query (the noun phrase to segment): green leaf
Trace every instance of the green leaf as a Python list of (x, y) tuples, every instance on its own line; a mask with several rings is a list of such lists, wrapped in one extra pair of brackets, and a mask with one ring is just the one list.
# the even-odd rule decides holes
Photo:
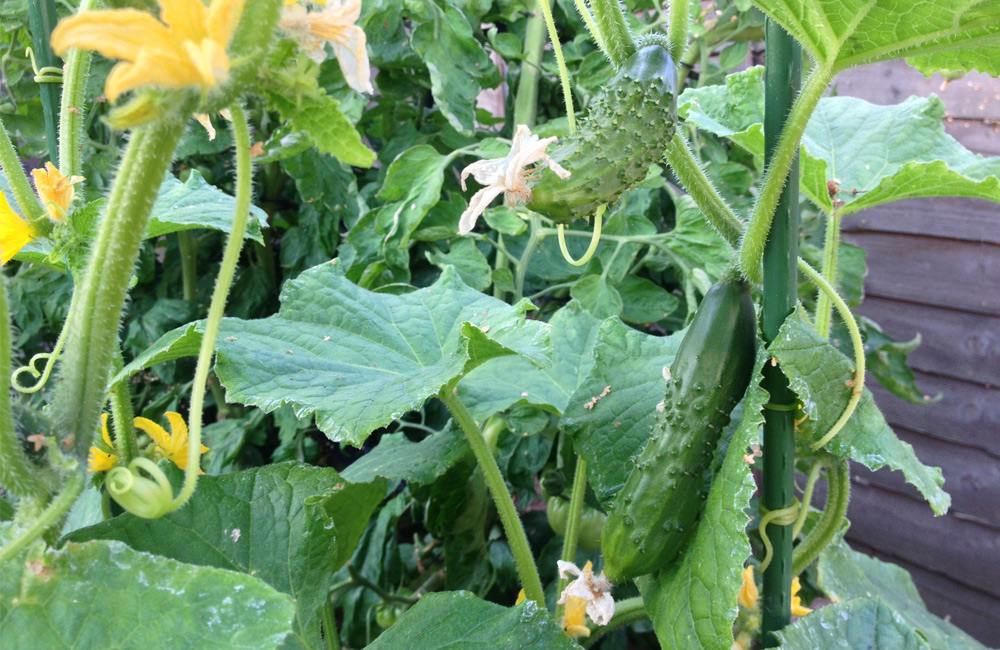
[(360, 167), (369, 167), (376, 161), (376, 154), (363, 143), (359, 133), (339, 108), (339, 102), (328, 96), (320, 89), (301, 91), (297, 94), (286, 88), (263, 88), (269, 106), (277, 110), (283, 119), (289, 122), (293, 130), (308, 135), (317, 149), (323, 153), (331, 155), (348, 164)]
[(580, 382), (593, 365), (592, 351), (601, 321), (582, 308), (579, 302), (573, 300), (551, 316), (548, 328), (553, 346), (552, 365), (540, 370), (523, 357), (507, 356), (491, 360), (470, 372), (458, 385), (458, 394), (476, 419), (483, 419), (519, 403), (526, 403), (550, 408), (557, 413), (562, 413)]
[(129, 363), (109, 381), (109, 386), (128, 378), (156, 364), (190, 356), (197, 356), (201, 344), (204, 321), (196, 321), (167, 332)]
[(760, 385), (764, 354), (759, 350), (754, 373), (742, 409), (740, 422), (726, 445), (724, 440), (719, 452), (725, 456), (720, 468), (715, 472), (704, 512), (680, 559), (656, 575), (641, 578), (637, 581), (646, 609), (651, 615), (657, 636), (663, 647), (693, 649), (729, 648), (733, 639), (732, 626), (737, 614), (737, 594), (742, 582), (741, 572), (745, 558), (750, 555), (751, 549), (745, 530), (749, 517), (746, 512), (756, 488), (750, 467), (743, 458), (747, 448), (758, 439), (758, 428), (763, 422), (762, 408), (768, 399), (768, 393)]
[(679, 307), (679, 300), (676, 296), (650, 281), (633, 275), (629, 275), (615, 287), (623, 302), (622, 320), (632, 323), (640, 324), (656, 322), (665, 318)]
[(230, 400), (257, 406), (270, 413), (285, 403), (292, 404), (298, 417), (315, 414), (317, 426), (333, 440), (360, 446), (372, 431), (419, 407), (443, 387), (492, 357), (518, 353), (540, 365), (548, 361), (550, 343), (543, 323), (522, 318), (531, 305), (524, 300), (514, 307), (468, 288), (450, 266), (433, 286), (404, 295), (378, 294), (360, 288), (347, 280), (337, 265), (325, 264), (310, 269), (284, 285), (279, 314), (260, 320), (223, 319), (219, 336), (216, 370)]
[(390, 628), (368, 646), (368, 650), (432, 650), (450, 648), (504, 650), (571, 650), (578, 647), (551, 619), (546, 611), (540, 608), (532, 601), (526, 601), (519, 606), (508, 608), (476, 598), (468, 592), (441, 592), (426, 595)]
[(909, 574), (900, 567), (854, 551), (844, 541), (824, 549), (818, 560), (819, 586), (827, 596), (837, 602), (869, 596), (878, 596), (925, 639), (933, 650), (986, 650), (983, 645), (952, 624), (928, 612)]
[(443, 430), (435, 433), (416, 443), (410, 441), (403, 433), (383, 435), (377, 446), (350, 465), (342, 474), (347, 481), (366, 482), (381, 478), (425, 485), (431, 484), (469, 454), (470, 449), (461, 431), (449, 425)]
[[(177, 231), (201, 228), (208, 228), (230, 233), (235, 212), (235, 198), (207, 183), (197, 170), (191, 169), (187, 181), (183, 182), (169, 175), (160, 187), (153, 207), (145, 238), (154, 238)], [(267, 214), (257, 206), (251, 206), (250, 217), (247, 224), (246, 237), (262, 244), (261, 225), (266, 224)]]
[(668, 337), (655, 337), (632, 329), (616, 319), (608, 319), (600, 327), (594, 347), (594, 366), (570, 399), (562, 420), (563, 430), (573, 438), (576, 450), (587, 461), (589, 481), (601, 505), (609, 507), (615, 495), (623, 486), (632, 467), (630, 458), (638, 454), (647, 441), (656, 412), (656, 407), (665, 397), (665, 386), (663, 372), (672, 362), (684, 332), (678, 332)]
[[(815, 441), (825, 434), (844, 411), (853, 390), (844, 383), (853, 378), (854, 366), (847, 357), (819, 335), (795, 311), (785, 321), (769, 350), (778, 361), (809, 417), (800, 425), (806, 440)], [(943, 479), (940, 469), (923, 465), (917, 458), (911, 445), (898, 439), (875, 404), (871, 394), (866, 388), (855, 412), (838, 435), (825, 445), (825, 449), (841, 458), (851, 458), (874, 470), (885, 466), (902, 471), (906, 479), (919, 490), (937, 515), (944, 514), (950, 505), (950, 496), (942, 489)]]
[(486, 258), (478, 248), (473, 240), (468, 238), (458, 238), (451, 242), (447, 254), (436, 250), (426, 252), (425, 254), (429, 262), (442, 269), (449, 265), (454, 266), (462, 279), (471, 288), (482, 291), (491, 285), (492, 281), (491, 268)]
[(804, 46), (818, 62), (832, 66), (837, 71), (863, 64), (915, 56), (925, 70), (933, 71), (935, 65), (951, 69), (979, 70), (993, 76), (1000, 76), (1000, 5), (990, 2), (955, 2), (951, 0), (933, 0), (919, 4), (919, 13), (915, 13), (913, 4), (907, 0), (753, 0), (754, 4), (777, 22)]
[(508, 235), (515, 236), (524, 232), (527, 227), (527, 223), (513, 210), (504, 206), (487, 209), (483, 214), (483, 216), (490, 229)]
[(68, 541), (111, 539), (123, 541), (134, 549), (197, 565), (217, 567), (252, 575), (293, 598), (296, 606), (296, 634), (307, 640), (315, 636), (318, 610), (326, 600), (331, 575), (350, 558), (371, 515), (385, 495), (385, 482), (347, 483), (331, 468), (322, 468), (294, 463), (283, 463), (226, 475), (202, 477), (195, 495), (185, 507), (153, 521), (126, 514), (68, 535)]
[(480, 83), (488, 80), (488, 75), (495, 73), (495, 66), (474, 36), (470, 24), (458, 9), (446, 5), (444, 10), (438, 9), (434, 21), (419, 25), (413, 32), (410, 43), (423, 60), (430, 75), (432, 94), (436, 104), (453, 127), (461, 133), (472, 135), (475, 127), (475, 107), (476, 99), (483, 87)]
[(920, 634), (899, 617), (897, 613), (876, 596), (861, 598), (838, 604), (828, 606), (795, 621), (777, 634), (782, 643), (777, 647), (783, 650), (813, 650), (820, 647), (826, 650), (855, 650), (862, 647), (868, 650), (929, 650), (929, 646)]
[(591, 274), (578, 281), (570, 290), (571, 296), (576, 300), (589, 312), (598, 318), (616, 317), (621, 313), (623, 306), (623, 301), (617, 290), (609, 285), (604, 275)]
[(412, 235), (428, 212), (440, 199), (445, 170), (451, 162), (450, 158), (440, 154), (430, 145), (418, 145), (407, 150), (395, 158), (387, 171), (385, 180), (376, 198), (389, 202), (379, 209), (375, 215), (376, 229), (385, 241), (393, 240), (398, 248), (406, 248)]
[(290, 598), (254, 577), (212, 567), (196, 566), (134, 550), (119, 542), (96, 541), (82, 544), (67, 544), (60, 551), (51, 551), (28, 564), (22, 561), (8, 563), (0, 574), (0, 645), (6, 648), (78, 648), (82, 650), (110, 647), (141, 650), (149, 648), (257, 649), (277, 647), (290, 631), (294, 609)]

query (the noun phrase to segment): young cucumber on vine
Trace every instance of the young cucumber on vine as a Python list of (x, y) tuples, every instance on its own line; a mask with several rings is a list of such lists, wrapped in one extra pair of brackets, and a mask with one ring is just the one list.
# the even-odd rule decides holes
[(756, 355), (756, 318), (749, 287), (743, 280), (734, 277), (725, 279), (712, 287), (699, 307), (670, 367), (662, 410), (652, 428), (651, 437), (639, 456), (623, 488), (618, 494), (602, 534), (602, 546), (607, 577), (617, 583), (656, 571), (671, 562), (681, 549), (703, 510), (711, 481), (711, 467), (718, 441), (734, 407), (742, 398), (749, 384)]

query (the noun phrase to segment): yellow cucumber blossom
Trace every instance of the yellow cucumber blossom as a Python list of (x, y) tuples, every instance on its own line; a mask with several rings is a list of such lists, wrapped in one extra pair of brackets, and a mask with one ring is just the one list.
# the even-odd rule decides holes
[(557, 563), (560, 578), (566, 578), (568, 574), (578, 576), (563, 591), (556, 604), (567, 604), (564, 620), (564, 628), (569, 634), (574, 635), (570, 630), (569, 625), (573, 627), (578, 636), (586, 636), (579, 631), (580, 626), (585, 627), (582, 615), (577, 616), (581, 603), (574, 600), (577, 599), (583, 603), (587, 615), (598, 625), (606, 625), (614, 615), (615, 605), (610, 592), (613, 586), (603, 573), (594, 576), (592, 562), (588, 561), (582, 569), (573, 563), (560, 560)]
[(801, 598), (797, 595), (801, 588), (800, 582), (798, 577), (794, 577), (792, 582), (791, 589), (791, 615), (800, 617), (812, 612), (813, 610), (802, 605)]
[[(91, 446), (89, 450), (88, 465), (88, 472), (92, 473), (97, 472), (103, 472), (111, 469), (117, 464), (118, 458), (114, 453), (109, 453), (97, 446)], [(105, 412), (102, 416), (102, 439), (109, 449), (115, 449), (111, 440), (107, 424), (109, 415)]]
[(503, 193), (506, 205), (511, 207), (531, 200), (531, 190), (527, 182), (535, 178), (535, 169), (525, 169), (538, 162), (545, 162), (556, 175), (563, 179), (569, 178), (571, 174), (544, 152), (546, 148), (557, 141), (556, 136), (543, 139), (531, 133), (527, 125), (518, 125), (510, 151), (506, 157), (478, 161), (466, 167), (461, 174), (462, 190), (466, 190), (465, 180), (470, 174), (484, 187), (474, 194), (468, 207), (461, 216), (459, 224), (459, 235), (466, 235), (472, 230), (478, 218), (498, 195)]
[(366, 36), (364, 30), (354, 24), (359, 18), (361, 11), (361, 0), (331, 0), (317, 3), (325, 7), (320, 11), (309, 12), (302, 4), (286, 1), (279, 25), (283, 31), (300, 42), (307, 55), (317, 63), (321, 63), (326, 57), (325, 44), (329, 43), (332, 47), (346, 81), (357, 92), (374, 93), (370, 78), (370, 64), (366, 49)]
[(105, 83), (105, 93), (112, 102), (124, 92), (143, 86), (176, 89), (195, 85), (206, 91), (228, 80), (230, 61), (226, 51), (241, 17), (245, 0), (213, 0), (207, 7), (199, 0), (159, 0), (162, 22), (150, 14), (134, 9), (84, 11), (59, 22), (52, 34), (51, 43), (56, 54), (61, 56), (71, 47), (97, 51), (106, 57), (121, 60), (112, 70)]
[(38, 236), (32, 226), (13, 210), (7, 200), (4, 192), (0, 190), (0, 265), (4, 265), (25, 246)]
[[(187, 426), (182, 416), (175, 412), (166, 412), (166, 416), (170, 424), (171, 433), (167, 434), (166, 430), (158, 424), (146, 418), (138, 417), (134, 420), (135, 426), (150, 435), (156, 446), (156, 452), (176, 465), (183, 470), (187, 468), (189, 444)], [(209, 449), (201, 444), (201, 453), (206, 453)], [(204, 473), (200, 468), (198, 473)]]
[(575, 596), (568, 596), (566, 600), (562, 625), (563, 629), (567, 635), (574, 638), (587, 637), (591, 635), (590, 629), (586, 626), (585, 615), (588, 601), (582, 598)]
[(65, 176), (50, 162), (46, 162), (45, 167), (34, 169), (32, 172), (37, 194), (47, 211), (49, 218), (56, 223), (62, 223), (67, 215), (74, 196), (74, 185), (85, 180), (82, 176)]
[(740, 605), (748, 609), (753, 609), (756, 605), (759, 596), (759, 592), (755, 582), (753, 565), (748, 565), (743, 569), (742, 574), (743, 583), (738, 592), (738, 601)]

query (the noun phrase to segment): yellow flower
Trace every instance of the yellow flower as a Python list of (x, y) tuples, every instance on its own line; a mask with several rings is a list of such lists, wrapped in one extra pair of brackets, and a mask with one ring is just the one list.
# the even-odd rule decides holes
[[(156, 444), (156, 451), (163, 457), (171, 461), (184, 471), (187, 467), (189, 446), (188, 435), (188, 428), (181, 415), (175, 412), (167, 412), (166, 416), (170, 423), (171, 431), (169, 435), (160, 425), (148, 419), (140, 417), (135, 418), (135, 426), (148, 434)], [(201, 454), (208, 451), (207, 447), (201, 445)], [(199, 469), (200, 474), (204, 472)]]
[(106, 57), (123, 60), (112, 69), (105, 83), (105, 93), (112, 102), (122, 93), (143, 86), (178, 88), (198, 86), (205, 90), (223, 83), (228, 77), (230, 62), (226, 51), (241, 16), (245, 0), (212, 0), (207, 8), (200, 0), (160, 0), (162, 22), (150, 14), (133, 9), (84, 11), (61, 21), (52, 32), (51, 43), (57, 55), (62, 55), (71, 47), (98, 51)]
[(0, 191), (0, 265), (5, 264), (25, 246), (37, 236), (35, 230), (20, 216), (15, 212), (8, 202), (3, 191)]
[(756, 607), (756, 603), (759, 597), (759, 593), (754, 578), (754, 569), (753, 565), (749, 565), (742, 571), (743, 584), (740, 588), (738, 594), (738, 601), (740, 605), (748, 609), (752, 609)]
[(802, 605), (801, 598), (797, 595), (801, 588), (798, 576), (792, 580), (791, 591), (791, 615), (799, 617), (804, 616), (813, 611), (813, 610)]
[(32, 174), (35, 184), (36, 192), (46, 209), (50, 218), (60, 224), (65, 218), (74, 197), (74, 190), (73, 185), (83, 181), (85, 177), (79, 176), (73, 176), (69, 177), (62, 174), (51, 162), (47, 162), (44, 168), (33, 169)]
[(522, 588), (519, 592), (517, 597), (516, 599), (515, 606), (520, 605), (525, 599), (526, 601), (526, 594), (524, 589)]
[(575, 596), (569, 596), (566, 600), (562, 627), (568, 636), (575, 638), (582, 637), (589, 637), (591, 633), (586, 624), (585, 615), (588, 601), (582, 598)]
[[(88, 465), (88, 472), (92, 473), (106, 471), (112, 469), (116, 464), (118, 459), (115, 454), (106, 452), (97, 446), (91, 446), (89, 450)], [(114, 449), (109, 433), (107, 425), (109, 415), (105, 412), (102, 416), (102, 437), (104, 441), (109, 448)]]
[(361, 11), (361, 0), (330, 0), (328, 5), (326, 1), (318, 3), (326, 7), (321, 11), (309, 12), (304, 5), (287, 2), (280, 21), (281, 29), (300, 42), (307, 55), (319, 64), (326, 58), (325, 44), (330, 42), (346, 81), (350, 87), (360, 92), (374, 93), (370, 78), (370, 65), (366, 49), (366, 35), (362, 29), (354, 24), (359, 18)]
[(582, 569), (573, 563), (557, 560), (557, 566), (560, 579), (565, 579), (569, 574), (578, 576), (562, 592), (556, 604), (566, 604), (568, 613), (570, 606), (577, 607), (577, 603), (570, 603), (571, 599), (575, 598), (582, 601), (587, 615), (598, 625), (606, 625), (611, 619), (615, 610), (614, 600), (611, 595), (612, 585), (603, 572), (594, 577), (592, 562), (588, 561)]

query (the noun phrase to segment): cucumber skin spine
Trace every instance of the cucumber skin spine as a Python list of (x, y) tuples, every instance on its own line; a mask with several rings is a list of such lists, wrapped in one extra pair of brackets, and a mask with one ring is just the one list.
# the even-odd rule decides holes
[(664, 152), (672, 139), (677, 123), (676, 74), (673, 60), (666, 48), (658, 44), (651, 44), (640, 48), (622, 68), (603, 93), (594, 100), (577, 133), (561, 140), (551, 154), (553, 159), (571, 172), (570, 179), (561, 179), (548, 169), (543, 170), (539, 180), (532, 189), (532, 197), (526, 207), (558, 223), (567, 223), (577, 218), (589, 218), (600, 205), (614, 202), (627, 190), (644, 180), (650, 164), (662, 161)]
[(650, 439), (637, 459), (636, 464), (612, 507), (602, 535), (605, 574), (613, 582), (618, 583), (659, 570), (674, 560), (701, 516), (711, 483), (712, 462), (717, 445), (732, 410), (742, 398), (749, 384), (756, 356), (756, 318), (748, 286), (737, 280), (717, 283), (704, 298), (670, 368), (663, 411), (658, 416)]

